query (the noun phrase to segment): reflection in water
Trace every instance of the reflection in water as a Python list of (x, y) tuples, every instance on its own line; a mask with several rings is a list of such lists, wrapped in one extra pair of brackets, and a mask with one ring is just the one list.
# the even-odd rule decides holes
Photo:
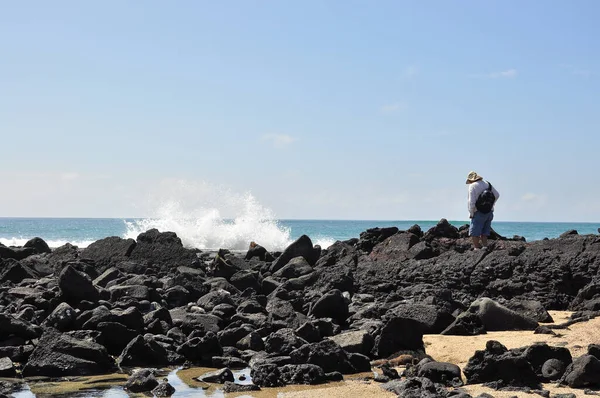
[[(31, 390), (29, 385), (25, 384), (23, 390), (13, 393), (12, 397), (17, 398), (48, 398), (52, 397), (71, 398), (129, 398), (130, 396), (121, 386), (117, 386), (106, 389), (89, 389), (69, 392), (67, 393), (40, 393), (34, 394)], [(210, 389), (210, 392), (198, 387), (192, 387), (185, 383), (177, 374), (181, 368), (170, 371), (167, 376), (167, 380), (175, 389), (175, 393), (171, 396), (174, 398), (224, 398), (225, 395), (221, 388)], [(250, 368), (233, 371), (235, 382), (239, 384), (253, 384), (250, 375)], [(244, 395), (237, 398), (252, 397), (249, 395)], [(65, 384), (70, 382), (59, 382), (55, 384)], [(245, 376), (245, 380), (240, 380), (241, 375)], [(200, 371), (199, 375), (203, 374)]]

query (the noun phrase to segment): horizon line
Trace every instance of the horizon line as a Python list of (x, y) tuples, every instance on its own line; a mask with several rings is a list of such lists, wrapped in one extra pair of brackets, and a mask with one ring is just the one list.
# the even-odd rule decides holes
[[(440, 218), (439, 220), (429, 219), (356, 219), (316, 218), (274, 218), (273, 221), (349, 221), (372, 222), (438, 222), (445, 219), (450, 223), (455, 222), (455, 223), (462, 222), (469, 224), (469, 220), (454, 220), (445, 218)], [(28, 219), (32, 220), (39, 219), (89, 220), (133, 220), (156, 219), (160, 219), (160, 217), (81, 217), (49, 216), (34, 217), (28, 216), (0, 216), (0, 220), (5, 219)], [(529, 220), (525, 221), (515, 220), (494, 220), (493, 223), (562, 223), (566, 224), (570, 223), (587, 224), (600, 224), (600, 221), (535, 221)], [(236, 218), (228, 218), (226, 217), (222, 220), (233, 220)]]

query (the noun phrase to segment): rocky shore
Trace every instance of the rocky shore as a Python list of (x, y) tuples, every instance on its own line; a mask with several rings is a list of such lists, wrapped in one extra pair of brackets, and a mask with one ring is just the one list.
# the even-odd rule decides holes
[[(428, 353), (423, 335), (477, 336), (496, 331), (523, 330), (533, 334), (556, 335), (574, 323), (594, 319), (600, 309), (600, 236), (567, 231), (560, 238), (529, 243), (517, 236), (509, 239), (493, 234), (489, 250), (472, 251), (465, 226), (458, 229), (443, 220), (426, 232), (416, 225), (404, 232), (392, 227), (366, 230), (360, 237), (335, 244), (326, 249), (314, 245), (308, 236), (302, 236), (282, 252), (271, 252), (254, 242), (246, 253), (214, 252), (186, 249), (174, 233), (150, 230), (133, 239), (105, 238), (83, 249), (68, 244), (52, 250), (39, 237), (18, 248), (0, 246), (0, 378), (0, 397), (20, 388), (20, 381), (38, 377), (54, 378), (117, 373), (127, 374), (126, 391), (149, 392), (157, 397), (173, 395), (175, 388), (156, 373), (157, 368), (208, 366), (219, 370), (196, 375), (198, 381), (220, 384), (225, 392), (250, 391), (293, 384), (318, 384), (343, 380), (346, 375), (377, 370), (374, 380), (382, 389), (404, 397), (472, 397), (464, 385), (481, 384), (499, 391), (526, 391), (551, 396), (544, 383), (553, 383), (583, 390), (600, 387), (600, 346), (592, 344), (576, 356), (566, 347), (537, 343), (511, 349), (491, 338), (482, 349), (474, 352), (465, 365), (441, 361)], [(571, 319), (555, 324), (549, 310), (572, 310)], [(235, 382), (232, 370), (249, 368), (250, 384)]]

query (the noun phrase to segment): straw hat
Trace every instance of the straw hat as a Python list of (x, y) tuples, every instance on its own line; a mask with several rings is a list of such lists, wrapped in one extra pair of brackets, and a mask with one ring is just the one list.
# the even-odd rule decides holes
[(476, 172), (472, 171), (467, 176), (466, 184), (472, 183), (483, 179), (483, 177), (479, 176)]

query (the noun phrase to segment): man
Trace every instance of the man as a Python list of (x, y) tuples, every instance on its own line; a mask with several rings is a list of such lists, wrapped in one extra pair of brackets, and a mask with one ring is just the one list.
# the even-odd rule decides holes
[[(491, 223), (493, 219), (494, 205), (500, 196), (498, 191), (475, 172), (471, 171), (467, 177), (466, 184), (468, 184), (468, 206), (470, 217), (470, 223), (469, 234), (472, 238), (474, 250), (487, 249), (488, 243), (488, 238), (491, 232)], [(486, 191), (491, 191), (492, 196)]]

